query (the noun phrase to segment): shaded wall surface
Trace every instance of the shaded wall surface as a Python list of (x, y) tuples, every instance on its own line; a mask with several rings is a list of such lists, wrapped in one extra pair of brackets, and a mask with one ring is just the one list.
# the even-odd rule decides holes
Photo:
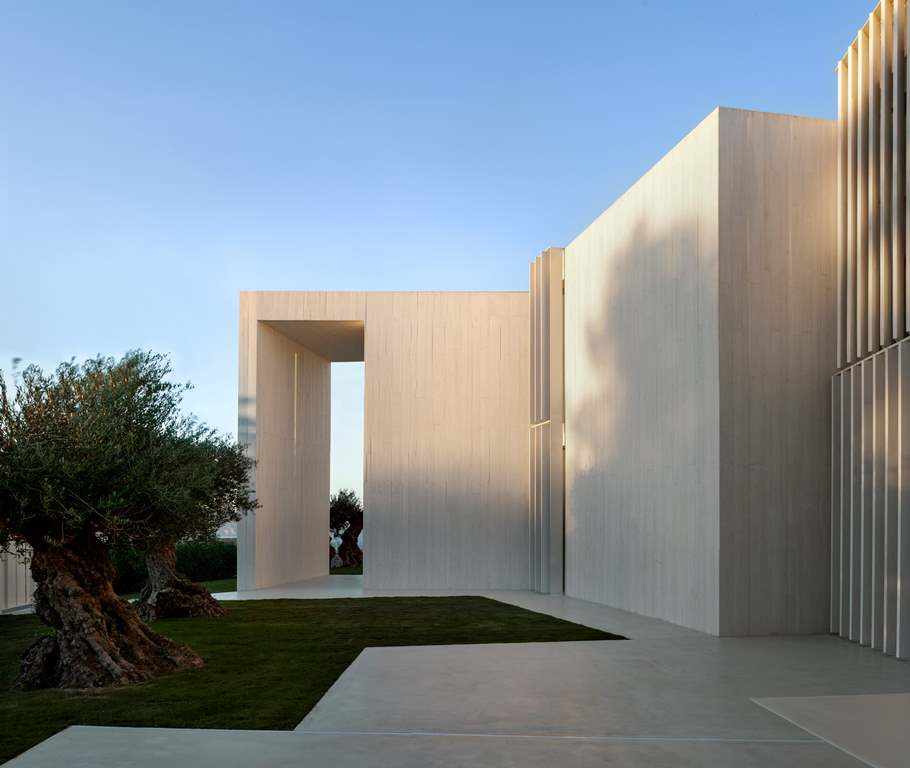
[(822, 631), (827, 624), (828, 446), (825, 415), (833, 321), (834, 196), (834, 127), (830, 122), (735, 110), (717, 109), (566, 248), (566, 593), (662, 618), (719, 635)]
[(631, 610), (711, 632), (718, 628), (718, 496), (719, 492), (717, 291), (718, 285), (718, 113), (707, 118), (565, 249), (566, 501), (566, 591), (569, 595)]
[(255, 476), (256, 496), (261, 506), (254, 519), (247, 517), (238, 526), (238, 577), (241, 588), (286, 583), (328, 574), (327, 545), (329, 517), (330, 362), (263, 323), (258, 323), (249, 332), (256, 335), (254, 360), (248, 362), (249, 374), (255, 376), (255, 414), (253, 420), (241, 424), (241, 441), (253, 447), (257, 462)]
[(0, 611), (22, 606), (31, 602), (34, 587), (27, 561), (8, 555), (0, 554)]
[(910, 340), (903, 340), (837, 373), (832, 380), (832, 426), (831, 631), (843, 637), (902, 658), (910, 658), (910, 531), (910, 348)]
[(746, 635), (824, 632), (828, 624), (827, 580), (829, 549), (829, 381), (835, 332), (834, 312), (836, 232), (835, 183), (835, 124), (829, 121), (737, 110), (720, 110), (720, 240), (719, 299), (721, 516), (720, 521), (720, 633)]
[[(280, 499), (261, 488), (270, 472), (290, 478), (289, 470), (276, 470), (286, 459), (294, 399), (287, 397), (290, 357), (299, 339), (329, 339), (321, 357), (327, 365), (334, 352), (354, 346), (329, 338), (353, 323), (361, 326), (365, 378), (364, 477), (365, 527), (364, 579), (369, 588), (528, 588), (529, 582), (528, 470), (529, 306), (528, 293), (344, 292), (254, 292), (241, 294), (240, 434), (258, 460), (255, 482), (262, 507), (238, 527), (241, 582), (260, 587), (286, 580), (293, 567), (306, 579), (313, 557), (327, 568), (327, 517), (318, 554), (311, 556), (299, 541), (288, 543), (280, 531), (304, 526), (328, 504), (328, 438), (319, 431), (311, 449), (325, 457), (324, 489), (294, 491), (296, 480), (283, 486)], [(329, 401), (303, 387), (302, 399), (328, 420)], [(264, 327), (285, 340), (267, 347), (262, 343)], [(263, 415), (268, 411), (279, 426), (264, 431)], [(265, 382), (262, 371), (273, 371), (281, 383)], [(274, 557), (289, 567), (278, 570), (270, 563)], [(322, 323), (314, 336), (308, 323)], [(289, 501), (292, 491), (302, 502)]]

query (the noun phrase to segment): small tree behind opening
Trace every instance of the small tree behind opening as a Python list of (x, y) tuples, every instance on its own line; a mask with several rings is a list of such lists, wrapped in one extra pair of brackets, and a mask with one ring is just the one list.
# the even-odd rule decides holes
[(343, 566), (354, 566), (362, 564), (362, 552), (357, 544), (357, 540), (363, 528), (363, 519), (364, 511), (360, 499), (354, 491), (349, 489), (342, 489), (330, 497), (330, 533), (342, 538), (342, 543), (338, 550), (338, 554), (342, 561)]

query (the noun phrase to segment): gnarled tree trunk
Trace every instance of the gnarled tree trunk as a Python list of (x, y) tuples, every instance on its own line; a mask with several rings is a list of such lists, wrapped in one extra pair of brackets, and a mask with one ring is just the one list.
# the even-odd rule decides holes
[(142, 622), (133, 606), (116, 595), (112, 585), (113, 569), (106, 548), (97, 542), (79, 544), (71, 542), (64, 546), (33, 549), (30, 566), (36, 586), (34, 599), (36, 612), (43, 622), (56, 630), (54, 635), (41, 638), (30, 646), (23, 657), (17, 685), (25, 689), (50, 688), (95, 688), (144, 681), (162, 674), (182, 669), (203, 667), (203, 661), (195, 652), (154, 632)]
[(339, 555), (341, 558), (344, 566), (357, 566), (362, 564), (362, 553), (357, 544), (357, 539), (363, 527), (361, 524), (352, 523), (344, 535), (342, 544), (339, 550)]
[(162, 618), (217, 617), (226, 615), (227, 611), (216, 601), (204, 586), (190, 581), (179, 574), (176, 570), (176, 554), (174, 544), (167, 544), (150, 551), (145, 555), (148, 572), (148, 581), (140, 595), (138, 607), (140, 616), (147, 622)]

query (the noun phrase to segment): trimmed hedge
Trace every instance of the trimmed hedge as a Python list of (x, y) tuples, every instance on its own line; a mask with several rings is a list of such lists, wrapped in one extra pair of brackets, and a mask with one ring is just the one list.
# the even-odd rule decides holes
[(218, 539), (188, 541), (178, 544), (176, 550), (177, 570), (194, 582), (210, 581), (236, 577), (237, 573), (237, 542)]
[[(195, 582), (210, 581), (235, 577), (237, 572), (236, 541), (219, 539), (205, 539), (182, 542), (176, 546), (176, 563), (178, 572)], [(140, 591), (147, 579), (147, 572), (143, 556), (137, 550), (130, 548), (117, 548), (112, 553), (112, 559), (118, 574), (114, 584), (117, 594), (130, 594)]]

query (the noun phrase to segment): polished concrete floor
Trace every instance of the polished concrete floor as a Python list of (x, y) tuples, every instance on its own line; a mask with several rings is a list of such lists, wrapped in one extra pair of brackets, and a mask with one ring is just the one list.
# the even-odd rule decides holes
[(751, 698), (910, 691), (910, 666), (873, 654), (836, 639), (822, 637), (800, 640), (660, 640), (370, 648), (366, 648), (298, 727), (298, 731), (380, 733), (418, 732), (544, 735), (664, 740), (711, 739), (752, 741), (802, 739), (809, 734), (753, 702)]
[(855, 768), (864, 764), (818, 740), (736, 743), (719, 741), (645, 742), (586, 739), (421, 735), (297, 734), (293, 732), (257, 731), (204, 731), (161, 729), (93, 728), (76, 726), (64, 731), (8, 764), (10, 768), (166, 768), (173, 766), (200, 768), (317, 768), (409, 768), (483, 766), (518, 768), (600, 768), (617, 765), (632, 768), (700, 768), (707, 765), (728, 768), (760, 768), (778, 765), (805, 768)]
[[(64, 765), (97, 768), (164, 765), (221, 768), (303, 766), (561, 766), (817, 766), (906, 765), (889, 761), (875, 762), (855, 738), (852, 756), (816, 723), (816, 731), (792, 716), (794, 708), (818, 715), (817, 698), (910, 693), (910, 665), (832, 637), (720, 639), (627, 612), (572, 599), (521, 592), (479, 592), (498, 600), (628, 636), (628, 641), (370, 648), (363, 652), (293, 732), (243, 732), (75, 727), (64, 731), (11, 763), (16, 768)], [(367, 597), (384, 593), (364, 592), (361, 577), (343, 575), (251, 593), (228, 593), (223, 599)], [(855, 708), (840, 737), (867, 730), (866, 715)], [(772, 712), (790, 702), (791, 714)]]
[(893, 766), (910, 764), (910, 694), (893, 693), (846, 696), (828, 696), (755, 699), (757, 703), (853, 755), (860, 756), (873, 765)]

